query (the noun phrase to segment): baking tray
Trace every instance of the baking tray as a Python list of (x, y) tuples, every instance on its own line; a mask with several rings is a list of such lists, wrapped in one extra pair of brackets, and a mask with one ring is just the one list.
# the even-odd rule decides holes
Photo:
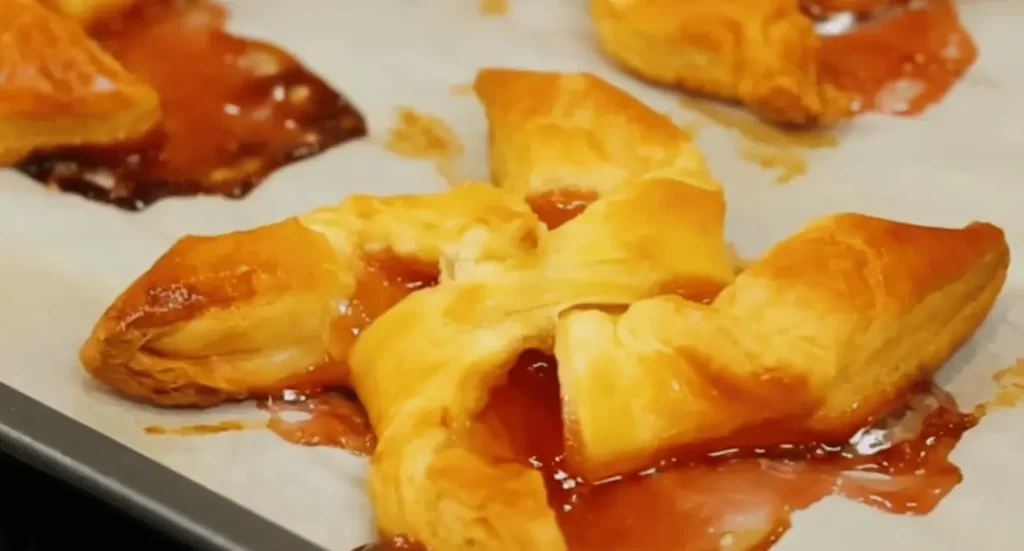
[(83, 491), (111, 505), (120, 511), (194, 549), (225, 551), (317, 551), (321, 548), (123, 445), (0, 382), (0, 453), (8, 455), (53, 477), (63, 483)]

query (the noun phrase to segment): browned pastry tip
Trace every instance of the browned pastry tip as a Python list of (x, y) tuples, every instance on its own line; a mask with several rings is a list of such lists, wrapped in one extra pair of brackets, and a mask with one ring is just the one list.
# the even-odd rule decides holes
[(486, 112), (489, 128), (489, 160), (494, 184), (521, 195), (535, 197), (553, 194), (583, 194), (591, 200), (621, 185), (648, 175), (671, 177), (694, 186), (717, 189), (721, 186), (708, 173), (704, 160), (688, 133), (638, 99), (603, 79), (588, 73), (560, 73), (500, 68), (486, 68), (477, 73), (474, 88)]
[(478, 183), (462, 185), (439, 194), (381, 197), (358, 195), (300, 216), (256, 229), (208, 237), (186, 237), (180, 240), (105, 311), (81, 351), (81, 362), (92, 375), (128, 396), (165, 406), (203, 406), (286, 390), (315, 390), (348, 385), (347, 354), (357, 334), (374, 319), (414, 290), (435, 284), (441, 271), (466, 274), (490, 263), (498, 264), (539, 246), (545, 229), (523, 200), (493, 186)]
[[(913, 388), (939, 369), (972, 336), (987, 317), (1004, 285), (1011, 257), (1002, 228), (978, 221), (959, 229), (905, 224), (859, 214), (840, 214), (809, 224), (800, 240), (786, 241), (771, 249), (764, 262), (749, 274), (750, 278), (777, 285), (777, 309), (790, 310), (803, 302), (802, 315), (808, 324), (816, 317), (819, 321), (820, 342), (833, 346), (831, 384), (806, 427), (823, 439), (846, 437), (900, 405)], [(716, 302), (740, 315), (749, 312), (751, 291), (744, 294), (725, 292)], [(780, 286), (789, 284), (789, 293)]]
[(591, 0), (591, 16), (596, 27), (599, 46), (612, 59), (624, 68), (647, 80), (694, 93), (742, 103), (763, 118), (780, 124), (800, 126), (824, 126), (833, 124), (851, 115), (854, 107), (853, 97), (818, 79), (818, 40), (810, 18), (801, 11), (798, 0), (755, 0), (741, 3), (706, 0), (679, 2), (672, 0)]
[(351, 284), (343, 275), (349, 273), (326, 238), (293, 219), (252, 230), (211, 237), (183, 237), (108, 308), (79, 353), (83, 365), (93, 376), (129, 396), (167, 406), (208, 406), (230, 399), (244, 398), (261, 387), (268, 388), (328, 358), (326, 337), (331, 316)]

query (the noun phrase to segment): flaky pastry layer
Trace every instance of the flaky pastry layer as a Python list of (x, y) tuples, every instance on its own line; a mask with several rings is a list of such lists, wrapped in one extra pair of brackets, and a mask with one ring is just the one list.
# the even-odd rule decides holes
[(0, 152), (0, 166), (14, 164), (35, 149), (69, 145), (118, 143), (142, 136), (156, 124), (160, 116), (160, 100), (153, 89), (129, 73), (113, 58), (92, 41), (78, 23), (44, 7), (35, 0), (0, 0), (0, 37), (5, 45), (0, 49)]

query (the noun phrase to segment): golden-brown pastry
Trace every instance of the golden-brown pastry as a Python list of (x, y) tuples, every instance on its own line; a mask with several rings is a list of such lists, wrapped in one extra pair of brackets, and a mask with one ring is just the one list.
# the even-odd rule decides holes
[(585, 73), (558, 73), (494, 68), (479, 71), (474, 84), (475, 91), (484, 106), (489, 126), (490, 165), (492, 179), (498, 185), (525, 196), (541, 196), (552, 193), (579, 192), (602, 195), (622, 183), (650, 174), (663, 174), (703, 188), (716, 188), (720, 185), (711, 178), (701, 155), (686, 132), (642, 102), (597, 76)]
[(851, 115), (855, 98), (818, 79), (818, 41), (811, 19), (801, 11), (799, 0), (749, 0), (737, 1), (703, 0), (591, 0), (591, 15), (595, 25), (600, 46), (608, 56), (627, 69), (653, 82), (678, 87), (691, 92), (741, 102), (765, 119), (790, 125), (829, 125)]
[[(841, 442), (887, 410), (947, 359), (983, 321), (1004, 281), (1009, 256), (1001, 230), (987, 224), (973, 224), (961, 230), (920, 227), (853, 214), (821, 218), (770, 250), (708, 305), (672, 293), (653, 296), (639, 252), (615, 262), (555, 274), (532, 266), (474, 281), (453, 281), (411, 296), (381, 316), (357, 341), (350, 358), (355, 387), (381, 440), (370, 469), (370, 495), (383, 532), (409, 535), (432, 549), (458, 550), (565, 549), (553, 511), (549, 510), (540, 473), (506, 458), (476, 437), (476, 416), (522, 350), (555, 348), (568, 440), (574, 443), (573, 472), (594, 480), (655, 465), (661, 454), (718, 442), (726, 447), (820, 441)], [(658, 210), (652, 203), (646, 210), (590, 219), (591, 210), (551, 233), (552, 242), (564, 231), (578, 238), (537, 253), (554, 258), (577, 247), (600, 249), (606, 236), (587, 241), (593, 225), (619, 220), (622, 232)], [(649, 249), (667, 246), (671, 240), (651, 236)]]
[(159, 97), (151, 88), (130, 74), (90, 39), (78, 24), (45, 8), (35, 0), (0, 0), (0, 36), (5, 44), (0, 50), (0, 142), (0, 166), (13, 164), (35, 149), (64, 145), (116, 143), (141, 136), (156, 123), (160, 115)]
[(482, 184), (469, 184), (438, 195), (388, 197), (353, 196), (338, 205), (256, 229), (211, 237), (186, 237), (180, 240), (106, 310), (81, 350), (81, 362), (92, 375), (131, 397), (167, 406), (204, 406), (303, 384), (306, 376), (325, 386), (347, 386), (347, 369), (342, 365), (316, 373), (309, 368), (331, 360), (344, 362), (352, 339), (367, 319), (365, 309), (383, 310), (407, 292), (366, 269), (374, 256), (384, 255), (396, 259), (425, 279), (437, 279), (438, 271), (453, 272), (466, 262), (485, 267), (487, 260), (508, 258), (536, 246), (545, 229), (525, 204), (501, 190)]

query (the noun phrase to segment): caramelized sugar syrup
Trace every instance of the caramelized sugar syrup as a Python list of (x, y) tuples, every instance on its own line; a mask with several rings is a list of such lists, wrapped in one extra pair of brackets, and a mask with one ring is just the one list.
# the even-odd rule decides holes
[(819, 71), (822, 79), (857, 95), (860, 109), (900, 115), (915, 115), (942, 99), (973, 63), (979, 52), (970, 35), (960, 22), (954, 0), (891, 0), (875, 2), (880, 5), (903, 4), (906, 10), (892, 18), (864, 26), (844, 35), (822, 37), (819, 55)]
[[(334, 362), (326, 362), (289, 381), (282, 381), (279, 386), (288, 390), (275, 393), (261, 404), (271, 415), (268, 427), (285, 440), (302, 445), (333, 445), (361, 454), (371, 453), (377, 441), (362, 405), (351, 394), (334, 392), (323, 386), (337, 383), (339, 370), (347, 371), (347, 367)], [(436, 268), (418, 265), (390, 256), (378, 256), (365, 259), (363, 271), (357, 281), (355, 293), (334, 323), (333, 335), (345, 337), (337, 341), (333, 357), (344, 357), (360, 333), (375, 319), (412, 292), (436, 284), (438, 276)]]
[(141, 209), (166, 196), (208, 194), (242, 198), (275, 169), (367, 133), (363, 118), (347, 100), (285, 51), (269, 44), (237, 37), (224, 32), (226, 10), (206, 0), (153, 0), (139, 3), (127, 13), (92, 27), (89, 34), (129, 71), (151, 85), (161, 98), (162, 118), (156, 129), (138, 143), (104, 147), (71, 147), (37, 153), (25, 161), (19, 169), (43, 183), (130, 210)]
[[(822, 37), (819, 55), (819, 66), (821, 79), (855, 95), (855, 111), (869, 111), (908, 116), (919, 114), (932, 104), (941, 100), (974, 62), (978, 53), (973, 40), (961, 24), (952, 0), (810, 0), (802, 3), (806, 12), (815, 17), (827, 15), (826, 7), (869, 12), (874, 8), (890, 5), (903, 5), (907, 11), (875, 24), (868, 23), (845, 35)], [(781, 128), (710, 99), (683, 97), (680, 101), (684, 107), (716, 125), (736, 132), (740, 139), (738, 154), (742, 159), (775, 172), (775, 183), (785, 184), (807, 173), (809, 164), (803, 150), (836, 147), (836, 136), (829, 131), (788, 128)]]
[(633, 551), (640, 549), (705, 550), (732, 549), (766, 549), (789, 528), (790, 515), (830, 495), (840, 495), (893, 513), (926, 514), (961, 480), (961, 472), (947, 457), (964, 432), (976, 423), (976, 416), (959, 412), (952, 398), (932, 388), (915, 394), (905, 415), (891, 419), (892, 426), (880, 425), (864, 431), (849, 445), (749, 450), (690, 462), (665, 462), (649, 470), (595, 484), (586, 483), (567, 468), (556, 369), (553, 359), (536, 352), (524, 353), (505, 385), (495, 391), (481, 418), (484, 422), (500, 423), (511, 436), (522, 461), (544, 473), (550, 504), (556, 512), (571, 551)]

